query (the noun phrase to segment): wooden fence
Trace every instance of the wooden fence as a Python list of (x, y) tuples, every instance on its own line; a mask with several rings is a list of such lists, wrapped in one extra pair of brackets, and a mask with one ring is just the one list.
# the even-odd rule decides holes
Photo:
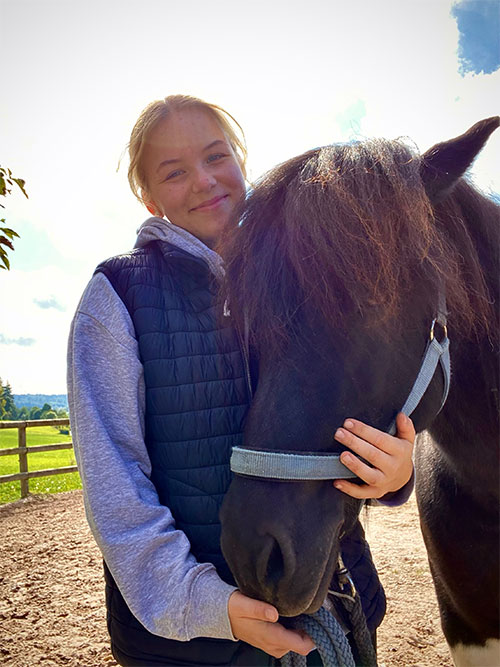
[(56, 426), (69, 425), (69, 418), (62, 419), (41, 420), (19, 421), (0, 421), (0, 429), (7, 429), (18, 428), (18, 448), (0, 449), (0, 456), (13, 455), (17, 454), (19, 458), (19, 473), (0, 476), (0, 483), (10, 482), (20, 480), (21, 484), (21, 497), (24, 498), (28, 496), (29, 492), (29, 479), (73, 472), (77, 471), (77, 465), (58, 468), (33, 471), (29, 471), (28, 466), (28, 454), (67, 449), (73, 449), (72, 441), (63, 443), (31, 446), (28, 447), (26, 443), (26, 429), (30, 427), (41, 426)]

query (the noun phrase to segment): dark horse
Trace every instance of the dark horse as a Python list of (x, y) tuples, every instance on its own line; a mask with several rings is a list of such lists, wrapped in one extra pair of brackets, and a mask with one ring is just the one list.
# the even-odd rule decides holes
[[(264, 176), (243, 205), (242, 224), (231, 232), (221, 248), (226, 261), (231, 312), (241, 330), (245, 330), (258, 358), (259, 374), (257, 389), (245, 426), (244, 446), (261, 450), (341, 452), (332, 435), (349, 415), (385, 430), (404, 403), (417, 374), (437, 307), (440, 288), (446, 293), (453, 380), (445, 407), (439, 412), (444, 380), (439, 368), (412, 418), (418, 431), (429, 429), (433, 439), (416, 445), (416, 487), (422, 527), (441, 612), (443, 629), (457, 665), (499, 665), (499, 378), (498, 335), (500, 207), (462, 177), (499, 123), (497, 116), (480, 122), (458, 138), (434, 146), (421, 157), (400, 141), (372, 140), (321, 147), (285, 162)], [(221, 511), (223, 552), (243, 593), (274, 603), (283, 616), (318, 610), (324, 600), (337, 560), (341, 535), (357, 526), (358, 501), (338, 492), (329, 481), (276, 481), (235, 475)]]

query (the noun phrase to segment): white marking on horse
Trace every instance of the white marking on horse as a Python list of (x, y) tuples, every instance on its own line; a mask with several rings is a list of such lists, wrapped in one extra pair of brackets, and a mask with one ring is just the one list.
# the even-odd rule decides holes
[(450, 648), (453, 660), (456, 667), (499, 667), (500, 663), (500, 640), (494, 639), (488, 639), (484, 646), (476, 645), (470, 645), (458, 644)]

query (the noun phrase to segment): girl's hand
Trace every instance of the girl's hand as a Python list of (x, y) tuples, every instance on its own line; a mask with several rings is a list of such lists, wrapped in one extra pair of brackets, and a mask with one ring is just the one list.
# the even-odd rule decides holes
[(346, 480), (337, 480), (333, 482), (334, 487), (353, 497), (361, 499), (370, 498), (380, 498), (388, 493), (396, 491), (403, 487), (409, 480), (413, 471), (412, 455), (415, 436), (415, 430), (412, 422), (404, 413), (399, 413), (396, 418), (397, 436), (393, 436), (353, 419), (347, 419), (344, 423), (343, 428), (339, 428), (335, 434), (335, 439), (353, 451), (375, 467), (371, 467), (349, 452), (343, 452), (340, 457), (341, 462), (366, 483), (362, 485), (358, 485)]
[(231, 595), (228, 602), (228, 613), (234, 637), (242, 640), (260, 649), (276, 658), (280, 658), (291, 650), (304, 656), (316, 647), (305, 632), (290, 630), (278, 623), (279, 614), (275, 607), (267, 603), (247, 597), (239, 591), (234, 591)]

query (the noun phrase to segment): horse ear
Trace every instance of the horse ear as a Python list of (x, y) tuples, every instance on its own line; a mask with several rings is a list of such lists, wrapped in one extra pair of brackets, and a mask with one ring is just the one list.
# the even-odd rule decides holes
[(437, 204), (447, 196), (472, 163), (485, 144), (492, 132), (500, 126), (500, 117), (496, 116), (478, 122), (463, 134), (453, 139), (435, 145), (423, 154), (420, 171), (427, 194), (432, 204)]

